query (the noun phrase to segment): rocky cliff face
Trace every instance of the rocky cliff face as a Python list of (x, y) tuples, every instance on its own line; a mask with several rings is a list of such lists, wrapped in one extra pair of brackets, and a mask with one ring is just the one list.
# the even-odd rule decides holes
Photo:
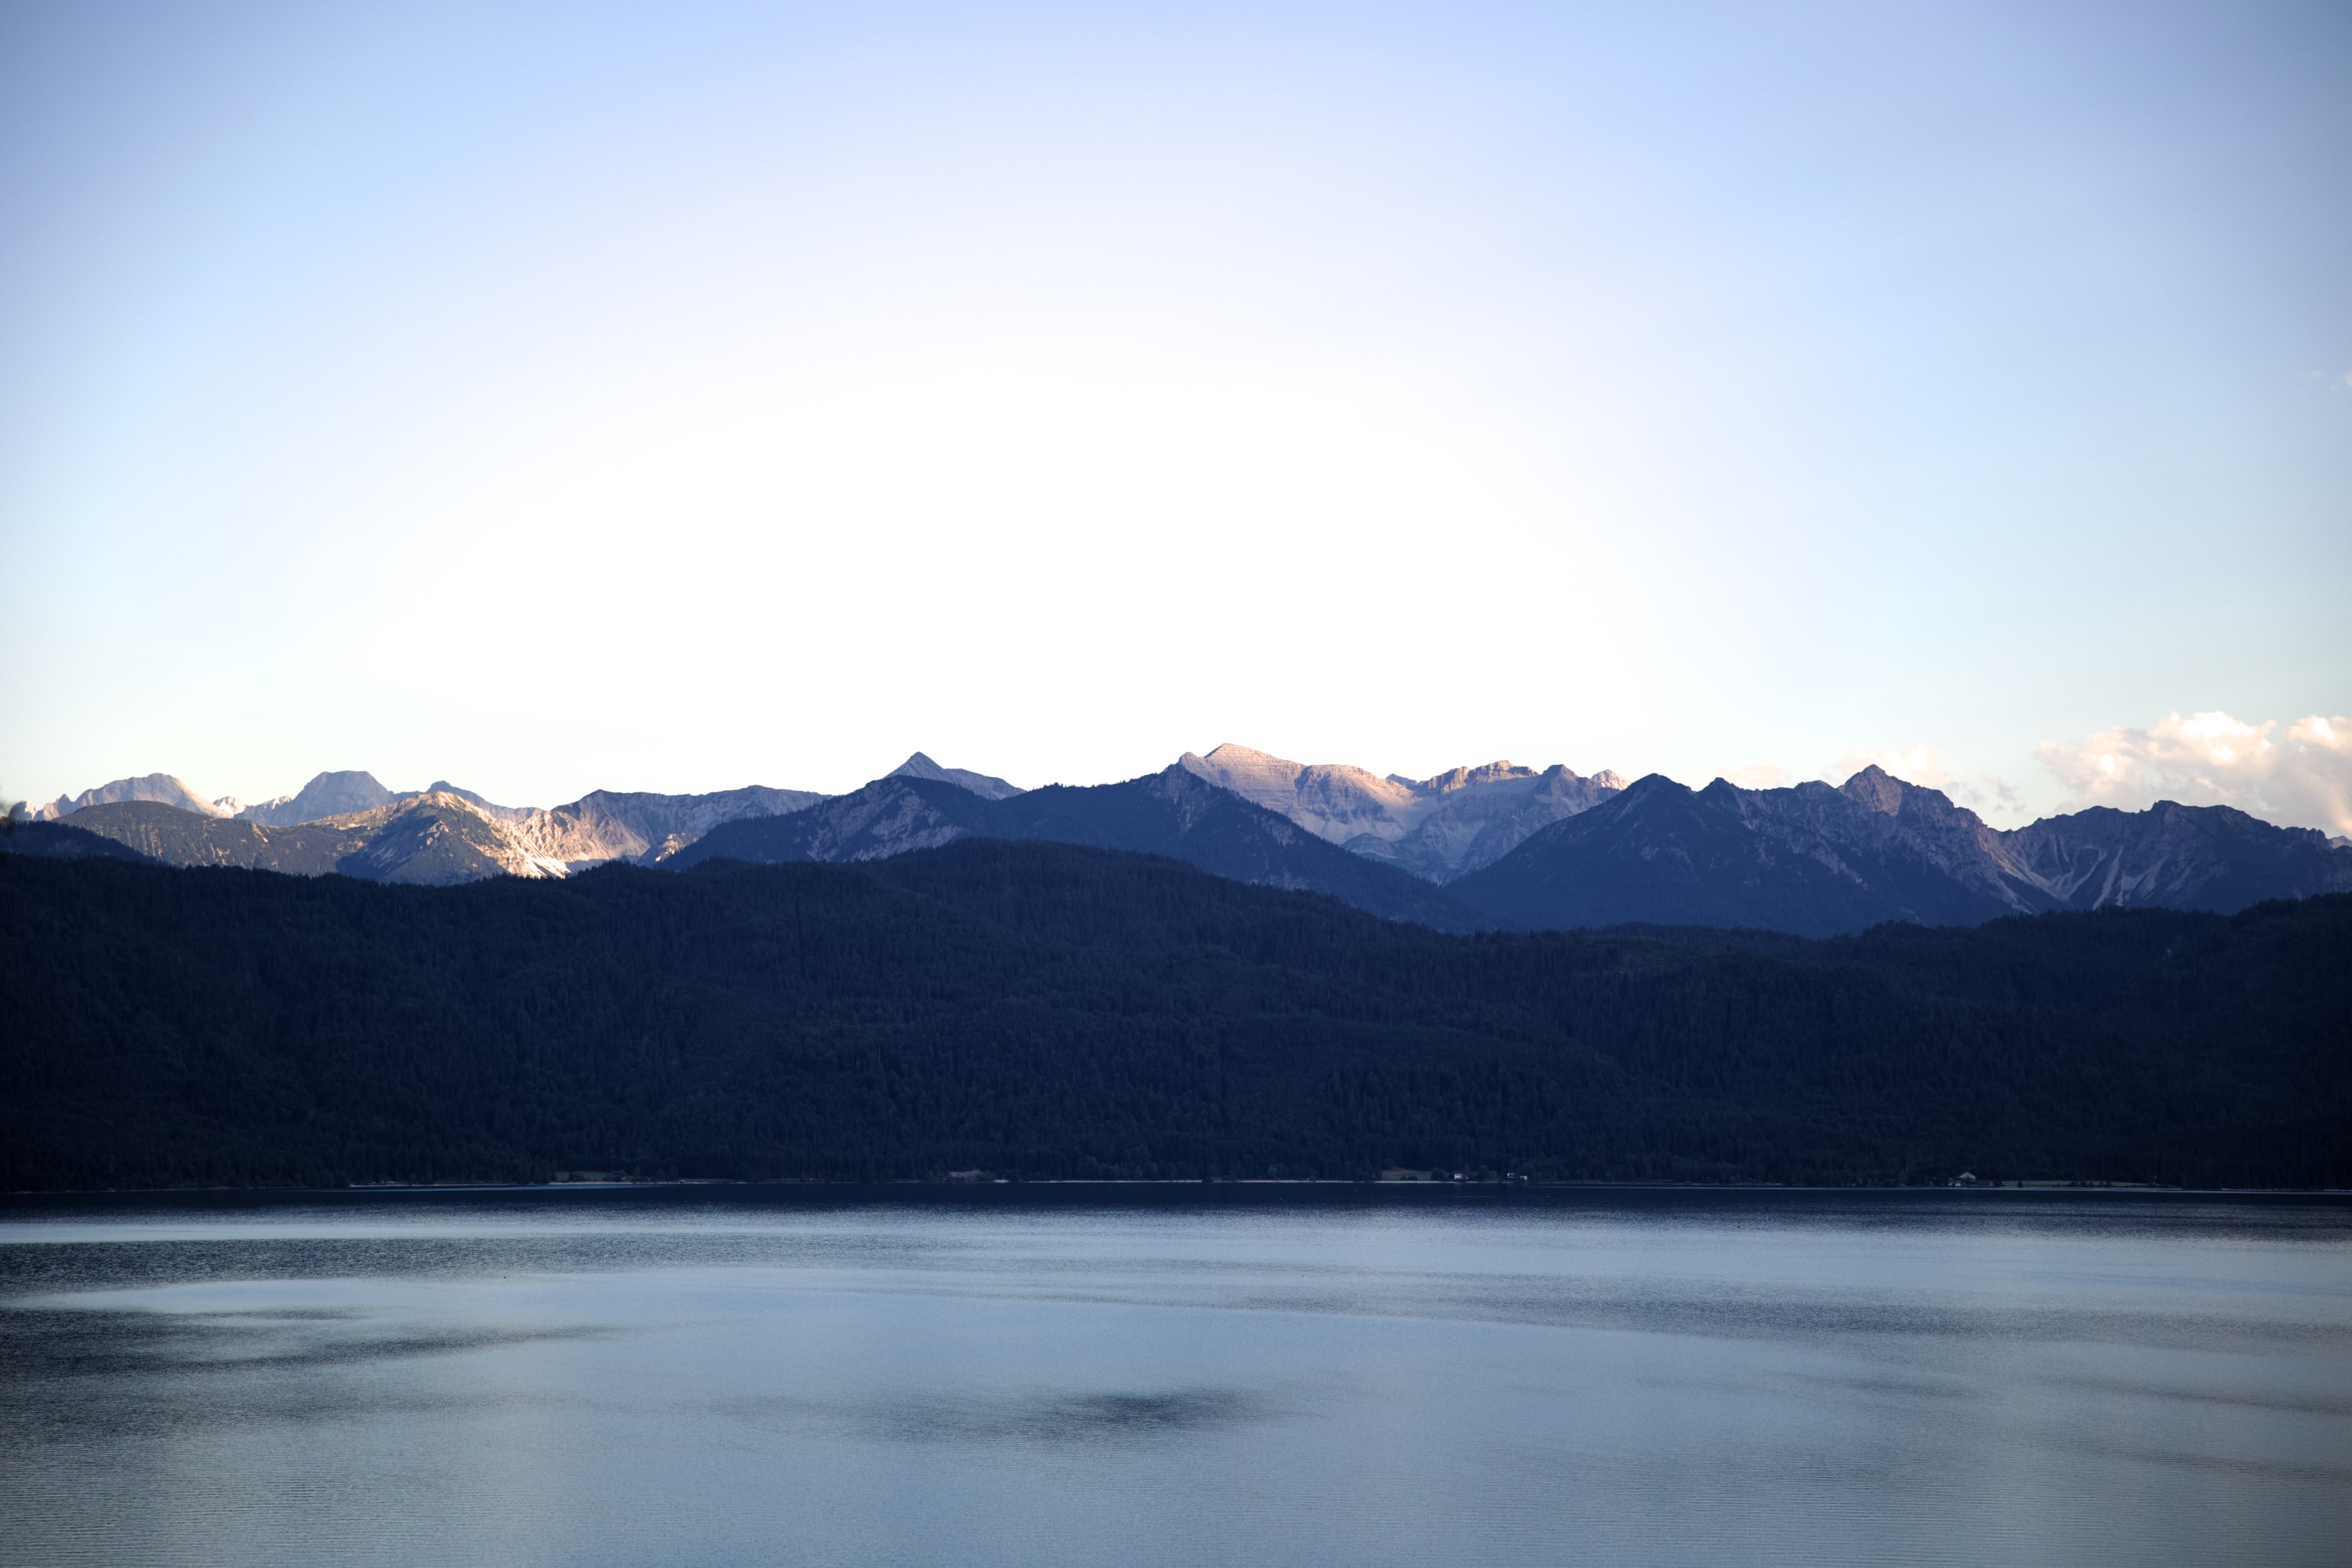
[(1348, 847), (1437, 882), (1448, 882), (1495, 863), (1538, 830), (1603, 803), (1624, 788), (1623, 781), (1609, 771), (1585, 778), (1559, 764), (1541, 772), (1498, 763), (1478, 769), (1461, 769), (1423, 784), (1431, 793), (1419, 822), (1391, 846), (1350, 843)]
[(2227, 806), (2195, 807), (2164, 801), (2144, 812), (2127, 813), (2104, 807), (2042, 820), (2001, 837), (2024, 873), (2063, 908), (2147, 907), (2235, 910), (2264, 900), (2352, 890), (2352, 847), (2338, 846), (2317, 830), (2279, 827)]
[(1416, 802), (1412, 784), (1348, 765), (1302, 764), (1229, 742), (1202, 757), (1187, 751), (1176, 766), (1257, 805), (1280, 815), (1328, 842), (1343, 846), (1357, 841), (1391, 842), (1410, 829)]
[(723, 823), (797, 812), (827, 798), (818, 793), (752, 787), (688, 796), (598, 791), (563, 806), (529, 812), (509, 827), (515, 843), (535, 858), (575, 870), (615, 859), (651, 865), (673, 856)]
[(517, 844), (505, 826), (460, 795), (436, 793), (405, 799), (373, 812), (331, 819), (325, 825), (362, 836), (362, 846), (339, 859), (335, 868), (341, 874), (380, 881), (447, 886), (503, 874), (530, 878), (561, 877), (566, 873), (562, 863), (536, 857)]
[(1623, 781), (1608, 771), (1584, 779), (1561, 765), (1540, 771), (1503, 762), (1461, 768), (1424, 780), (1377, 775), (1353, 765), (1297, 763), (1229, 742), (1202, 756), (1187, 752), (1177, 765), (1196, 776), (1286, 817), (1327, 841), (1440, 884), (1491, 864), (1538, 830), (1606, 800), (1623, 787)]

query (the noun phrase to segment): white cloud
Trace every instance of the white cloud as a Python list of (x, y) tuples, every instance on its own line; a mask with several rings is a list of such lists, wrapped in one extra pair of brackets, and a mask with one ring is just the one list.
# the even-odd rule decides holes
[(1787, 768), (1772, 763), (1751, 763), (1729, 769), (1723, 776), (1733, 784), (1747, 789), (1767, 789), (1785, 787), (1794, 782), (1794, 777)]
[(2045, 743), (2037, 750), (2041, 761), (2070, 792), (2067, 810), (2098, 804), (2137, 810), (2162, 798), (2192, 805), (2228, 805), (2279, 824), (2321, 828), (2334, 835), (2352, 834), (2352, 720), (2313, 714), (2283, 726), (2276, 720), (2247, 724), (2221, 710), (2183, 717), (2176, 713), (2145, 729), (2111, 728), (2073, 744)]

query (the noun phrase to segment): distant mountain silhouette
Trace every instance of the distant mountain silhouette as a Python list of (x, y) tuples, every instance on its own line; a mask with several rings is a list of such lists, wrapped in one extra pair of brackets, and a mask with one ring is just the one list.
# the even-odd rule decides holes
[[(551, 810), (496, 805), (474, 793), (438, 782), (429, 792), (394, 796), (377, 808), (313, 819), (307, 806), (280, 805), (278, 815), (302, 819), (272, 825), (247, 814), (233, 817), (130, 796), (79, 806), (62, 826), (112, 840), (144, 857), (178, 866), (232, 866), (298, 875), (341, 874), (376, 880), (446, 884), (500, 875), (554, 877), (614, 859), (656, 864), (719, 823), (797, 809), (826, 798), (814, 793), (751, 787), (694, 796), (597, 792)], [(364, 786), (306, 791), (314, 805), (344, 805), (365, 793)], [(73, 841), (35, 837), (19, 852), (67, 853), (37, 847)]]
[(711, 859), (730, 858), (754, 863), (839, 862), (875, 859), (971, 837), (1003, 837), (1009, 821), (995, 809), (999, 804), (954, 783), (917, 775), (891, 774), (843, 795), (828, 797), (793, 813), (721, 824), (664, 863), (679, 870)]
[[(365, 772), (318, 774), (299, 795), (243, 808), (231, 797), (208, 802), (172, 774), (120, 780), (36, 810), (39, 826), (71, 826), (162, 862), (445, 885), (497, 876), (560, 877), (613, 861), (687, 866), (711, 859), (864, 861), (971, 838), (1052, 841), (1159, 854), (1244, 883), (1325, 892), (1367, 911), (1443, 929), (1568, 929), (1632, 923), (1750, 928), (1826, 936), (1895, 921), (1949, 926), (2056, 910), (2148, 907), (2232, 912), (2263, 900), (2352, 890), (2352, 848), (2309, 829), (2277, 827), (2231, 808), (2161, 803), (2141, 813), (2096, 808), (2000, 832), (1940, 793), (1868, 767), (1842, 784), (1748, 791), (1719, 779), (1697, 791), (1655, 774), (1622, 788), (1615, 777), (1491, 764), (1414, 781), (1344, 767), (1308, 767), (1230, 744), (1124, 784), (1029, 790), (915, 753), (895, 772), (844, 796), (759, 787), (684, 795), (597, 791), (553, 809), (504, 806), (441, 781), (425, 793), (395, 795)], [(32, 834), (16, 846), (20, 854), (91, 854), (82, 839)]]
[(1048, 786), (995, 801), (940, 780), (898, 773), (789, 816), (735, 822), (716, 828), (668, 863), (680, 868), (724, 858), (757, 863), (871, 860), (969, 838), (1041, 840), (1161, 855), (1235, 881), (1326, 893), (1371, 913), (1459, 931), (1482, 923), (1444, 893), (1421, 880), (1327, 843), (1286, 818), (1197, 777), (1180, 764), (1141, 778), (1099, 786)]
[(2141, 814), (2094, 810), (2000, 833), (1937, 791), (1902, 783), (1873, 766), (1836, 787), (1816, 782), (1780, 790), (1746, 791), (1719, 779), (1696, 792), (1660, 775), (1646, 776), (1612, 799), (1538, 832), (1493, 866), (1451, 885), (1448, 892), (1502, 924), (1521, 929), (1570, 929), (1637, 922), (1762, 928), (1806, 935), (1844, 933), (1892, 920), (1948, 926), (2051, 910), (2149, 906), (2232, 912), (2263, 900), (2352, 889), (2352, 857), (2315, 831), (2275, 827), (2225, 807), (2189, 807), (2166, 803)]
[(1021, 788), (1003, 779), (962, 769), (943, 767), (919, 750), (888, 776), (917, 777), (954, 784), (988, 799), (1001, 800), (1024, 793)]
[[(85, 807), (66, 823), (47, 826), (114, 842), (141, 857), (181, 867), (229, 866), (308, 877), (335, 873), (374, 880), (438, 884), (506, 874), (542, 874), (527, 855), (516, 851), (497, 825), (458, 796), (443, 794), (403, 798), (389, 807), (338, 820), (268, 827), (250, 820), (214, 818), (150, 802), (121, 802)], [(42, 847), (26, 847), (26, 853), (51, 853)]]

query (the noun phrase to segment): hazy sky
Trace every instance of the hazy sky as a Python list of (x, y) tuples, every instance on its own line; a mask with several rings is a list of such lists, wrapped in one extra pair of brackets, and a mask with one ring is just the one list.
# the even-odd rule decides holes
[(0, 4), (0, 788), (35, 799), (149, 770), (254, 798), (345, 766), (412, 788), (439, 775), (521, 805), (604, 788), (851, 787), (915, 750), (1029, 784), (1125, 778), (1221, 742), (1416, 774), (1494, 758), (1705, 779), (1828, 776), (1878, 752), (2011, 822), (2115, 781), (2280, 758), (2273, 812), (2351, 831), (2352, 731), (2308, 725), (2352, 704), (2352, 6), (2248, 5), (1250, 7), (257, 6)]

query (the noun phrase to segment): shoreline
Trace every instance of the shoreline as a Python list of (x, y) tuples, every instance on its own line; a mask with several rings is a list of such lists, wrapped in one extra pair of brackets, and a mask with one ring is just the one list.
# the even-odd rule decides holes
[(1962, 1184), (1826, 1184), (1754, 1183), (1458, 1181), (1370, 1180), (1344, 1178), (1094, 1179), (901, 1179), (876, 1181), (793, 1179), (680, 1178), (668, 1180), (525, 1183), (461, 1182), (422, 1184), (375, 1183), (311, 1187), (236, 1186), (77, 1189), (16, 1189), (0, 1193), (0, 1205), (42, 1199), (230, 1196), (295, 1197), (425, 1196), (433, 1194), (666, 1192), (720, 1188), (763, 1192), (1004, 1193), (1013, 1190), (1145, 1189), (1160, 1192), (1252, 1189), (1377, 1192), (1575, 1193), (1863, 1194), (2168, 1196), (2352, 1198), (2352, 1188), (2188, 1187), (2150, 1184), (2029, 1181)]

